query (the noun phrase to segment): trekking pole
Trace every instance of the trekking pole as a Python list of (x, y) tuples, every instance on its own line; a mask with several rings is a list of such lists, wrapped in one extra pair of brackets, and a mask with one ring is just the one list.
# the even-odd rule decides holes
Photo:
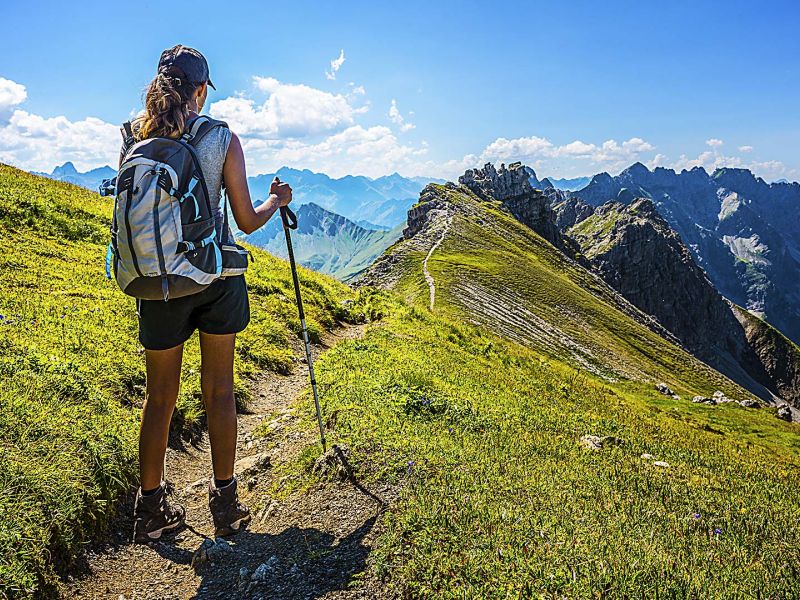
[(311, 350), (301, 295), (300, 287), (291, 239), (290, 230), (296, 229), (298, 225), (296, 215), (286, 206), (280, 207), (280, 213), (284, 228), (286, 238), (288, 254), (302, 330), (310, 378), (323, 451), (327, 450), (319, 400), (318, 395)]

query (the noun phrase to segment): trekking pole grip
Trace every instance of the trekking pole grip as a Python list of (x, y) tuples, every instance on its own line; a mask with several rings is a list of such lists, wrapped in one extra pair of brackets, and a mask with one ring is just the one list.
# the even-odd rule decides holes
[(298, 225), (297, 218), (294, 212), (286, 206), (282, 206), (280, 209), (280, 213), (284, 228), (285, 229), (297, 229)]

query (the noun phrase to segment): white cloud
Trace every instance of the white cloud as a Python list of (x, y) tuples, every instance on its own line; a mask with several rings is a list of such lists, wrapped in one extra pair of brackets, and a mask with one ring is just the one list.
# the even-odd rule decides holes
[(721, 140), (716, 138), (712, 138), (705, 141), (706, 145), (713, 148), (718, 148), (724, 144), (725, 143)]
[(17, 109), (6, 122), (0, 122), (0, 161), (22, 167), (26, 169), (48, 171), (67, 160), (71, 160), (79, 170), (87, 170), (104, 164), (116, 165), (121, 139), (118, 127), (93, 117), (88, 117), (79, 121), (71, 121), (63, 116), (47, 118)]
[(354, 107), (346, 97), (340, 94), (333, 94), (302, 84), (291, 84), (283, 83), (275, 79), (255, 76), (253, 81), (257, 89), (268, 94), (267, 98), (262, 104), (258, 104), (252, 99), (242, 96), (232, 96), (211, 104), (209, 111), (212, 116), (225, 120), (234, 130), (243, 135), (261, 135), (269, 137), (304, 137), (336, 131), (353, 124), (355, 115), (365, 111), (367, 107)]
[(331, 70), (325, 72), (326, 78), (330, 80), (335, 80), (337, 73), (346, 60), (343, 49), (341, 49), (339, 57), (330, 61)]
[(416, 164), (427, 151), (424, 146), (417, 148), (410, 145), (400, 143), (390, 128), (383, 126), (364, 127), (360, 125), (355, 125), (328, 137), (315, 144), (310, 144), (297, 140), (288, 141), (272, 151), (269, 158), (274, 166), (291, 165), (322, 171), (332, 176), (342, 176), (346, 174), (363, 174), (369, 176), (380, 176), (398, 170), (417, 172)]
[(744, 145), (738, 147), (739, 152), (746, 153), (753, 151), (753, 146), (748, 145)]
[(0, 111), (22, 103), (27, 97), (27, 92), (25, 86), (23, 85), (8, 79), (0, 77)]
[(722, 154), (715, 150), (701, 152), (696, 158), (691, 158), (684, 154), (670, 166), (675, 170), (679, 171), (685, 169), (689, 170), (695, 167), (701, 167), (710, 173), (719, 168), (743, 168), (751, 170), (756, 175), (768, 180), (772, 180), (784, 177), (797, 177), (797, 172), (787, 168), (785, 164), (778, 160), (762, 161), (748, 161), (739, 156), (727, 155)]
[[(619, 170), (638, 160), (643, 154), (654, 150), (654, 146), (641, 138), (635, 137), (621, 143), (611, 139), (599, 145), (578, 140), (562, 145), (556, 145), (546, 138), (534, 136), (510, 139), (498, 138), (487, 146), (479, 156), (478, 161), (522, 161), (536, 169), (545, 170), (551, 173), (564, 170), (565, 160), (573, 164), (575, 160), (587, 163), (588, 170)], [(453, 166), (460, 161), (451, 162)]]
[(397, 124), (402, 132), (408, 131), (415, 128), (413, 124), (405, 121), (405, 119), (400, 112), (397, 106), (396, 100), (392, 99), (388, 114), (389, 118), (393, 123)]

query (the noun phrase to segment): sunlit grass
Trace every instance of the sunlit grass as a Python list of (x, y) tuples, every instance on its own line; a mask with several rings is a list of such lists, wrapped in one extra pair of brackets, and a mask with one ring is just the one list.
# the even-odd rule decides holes
[[(0, 476), (0, 595), (39, 595), (52, 591), (55, 569), (69, 563), (80, 543), (106, 522), (120, 492), (132, 484), (136, 471), (136, 442), (138, 415), (145, 389), (144, 354), (138, 343), (134, 300), (118, 290), (115, 283), (104, 278), (104, 260), (112, 201), (68, 184), (51, 181), (0, 165), (0, 241), (4, 249), (0, 264)], [(256, 249), (248, 277), (252, 315), (251, 326), (239, 336), (235, 381), (237, 401), (241, 406), (248, 401), (251, 382), (261, 368), (288, 373), (296, 360), (288, 341), (300, 331), (288, 264)], [(301, 278), (309, 325), (315, 337), (339, 321), (355, 318), (341, 302), (352, 294), (349, 289), (331, 279), (301, 269)], [(186, 346), (181, 390), (173, 426), (186, 435), (195, 435), (204, 425), (200, 383), (199, 346), (196, 335)]]

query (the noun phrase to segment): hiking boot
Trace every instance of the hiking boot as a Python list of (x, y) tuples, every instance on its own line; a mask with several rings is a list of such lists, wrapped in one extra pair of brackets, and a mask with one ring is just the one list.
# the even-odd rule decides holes
[(223, 537), (235, 534), (244, 529), (251, 519), (249, 508), (240, 502), (237, 493), (237, 480), (235, 476), (230, 484), (220, 488), (216, 488), (212, 479), (209, 484), (209, 505), (215, 528), (215, 537)]
[(163, 483), (153, 495), (142, 496), (142, 491), (139, 487), (136, 498), (134, 512), (135, 521), (134, 526), (134, 543), (146, 543), (160, 539), (163, 533), (174, 532), (183, 526), (185, 522), (185, 509), (177, 504), (172, 504), (168, 501), (165, 487)]

